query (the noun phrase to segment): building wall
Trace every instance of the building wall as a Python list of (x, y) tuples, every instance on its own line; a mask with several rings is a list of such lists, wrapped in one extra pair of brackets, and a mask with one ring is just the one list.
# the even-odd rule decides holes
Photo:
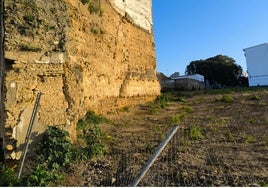
[(266, 85), (268, 85), (268, 44), (266, 43), (264, 44), (263, 44), (244, 49), (247, 65), (248, 76), (249, 82), (249, 86)]
[(175, 89), (178, 90), (199, 90), (204, 89), (204, 82), (198, 81), (194, 79), (186, 78), (182, 78), (184, 79), (179, 79), (175, 80), (174, 85), (175, 85)]
[[(80, 0), (47, 1), (23, 0), (19, 1), (7, 0), (7, 17), (6, 58), (8, 59), (6, 69), (6, 94), (5, 113), (6, 121), (4, 129), (5, 133), (6, 158), (19, 159), (21, 155), (21, 146), (25, 139), (25, 135), (29, 122), (36, 96), (39, 91), (43, 92), (35, 125), (35, 135), (39, 135), (49, 126), (57, 126), (69, 131), (72, 139), (76, 139), (76, 122), (91, 109), (102, 115), (122, 106), (143, 103), (155, 99), (160, 93), (160, 87), (156, 75), (156, 64), (153, 33), (150, 27), (143, 23), (151, 19), (151, 0), (133, 1), (126, 1), (122, 4), (115, 1), (97, 0), (99, 6), (96, 12), (90, 12), (87, 4), (83, 5)], [(127, 14), (121, 14), (118, 8), (124, 10)]]

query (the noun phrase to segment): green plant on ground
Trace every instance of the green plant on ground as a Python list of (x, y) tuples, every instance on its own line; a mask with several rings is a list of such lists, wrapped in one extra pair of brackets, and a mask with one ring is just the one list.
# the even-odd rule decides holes
[(20, 184), (24, 186), (52, 186), (61, 181), (60, 169), (67, 168), (73, 159), (73, 146), (70, 141), (68, 132), (59, 128), (55, 127), (48, 127), (44, 133), (43, 137), (38, 146), (36, 150), (38, 157), (36, 160), (37, 166), (33, 167), (31, 172), (22, 178)]
[(185, 101), (184, 97), (180, 96), (178, 97), (173, 101), (185, 102)]
[(108, 120), (100, 115), (96, 115), (94, 111), (89, 111), (83, 118), (79, 120), (77, 125), (77, 129), (80, 139), (80, 146), (76, 148), (74, 154), (76, 159), (87, 160), (95, 157), (102, 156), (106, 151), (106, 149), (103, 143), (108, 137), (105, 133), (104, 134), (98, 126), (101, 122), (102, 123), (108, 122)]
[(156, 102), (157, 105), (162, 109), (164, 109), (168, 106), (169, 98), (166, 94), (161, 94), (161, 95), (157, 97)]
[(257, 119), (253, 117), (252, 117), (248, 119), (248, 123), (251, 124), (253, 124), (257, 122)]
[(261, 182), (258, 184), (262, 187), (268, 187), (268, 181), (264, 182), (265, 181)]
[(190, 127), (187, 131), (188, 135), (191, 140), (199, 140), (203, 138), (202, 131), (201, 132), (201, 127), (197, 125), (195, 126)]
[(228, 95), (224, 95), (219, 99), (217, 100), (225, 103), (229, 103), (234, 101), (232, 100), (234, 100), (232, 96)]
[(17, 178), (16, 174), (14, 170), (10, 168), (7, 168), (4, 164), (0, 163), (0, 186), (17, 186), (19, 182), (19, 180)]
[(227, 130), (225, 134), (227, 141), (230, 142), (234, 141), (234, 137), (231, 131), (229, 130)]
[(162, 94), (156, 98), (156, 100), (149, 104), (151, 113), (155, 114), (159, 112), (162, 109), (166, 109), (168, 105), (169, 100), (170, 100), (168, 96), (169, 95), (163, 94)]
[(159, 108), (154, 108), (156, 107), (152, 108), (151, 107), (150, 111), (152, 114), (156, 114), (159, 113)]
[(266, 146), (268, 146), (268, 136), (267, 136), (263, 139), (262, 143)]
[(23, 177), (22, 184), (25, 186), (52, 186), (54, 182), (55, 183), (56, 183), (62, 178), (59, 172), (60, 171), (54, 170), (50, 171), (46, 165), (47, 164), (38, 164), (33, 170), (30, 175), (24, 178)]
[(146, 152), (149, 153), (153, 153), (155, 149), (154, 145), (150, 143), (146, 146)]
[(256, 95), (254, 95), (250, 97), (249, 100), (260, 100), (260, 97)]
[(193, 108), (189, 106), (185, 105), (182, 107), (183, 112), (184, 111), (190, 113), (194, 112)]
[(255, 141), (256, 141), (255, 137), (251, 135), (246, 135), (245, 140), (245, 142), (246, 144), (251, 143)]
[(105, 150), (105, 148), (103, 144), (102, 143), (102, 138), (104, 135), (99, 127), (98, 128), (96, 124), (90, 131), (90, 134), (86, 137), (87, 145), (86, 149), (88, 150), (88, 155), (90, 158), (100, 156), (104, 154)]
[(181, 114), (176, 114), (171, 117), (170, 124), (179, 124), (181, 120), (185, 119), (186, 117), (187, 116), (183, 113)]
[(99, 125), (97, 124), (108, 122), (108, 120), (104, 117), (100, 115), (98, 115), (93, 111), (88, 111), (86, 115), (78, 121), (77, 125), (77, 129), (78, 131), (82, 130), (84, 135), (85, 135), (88, 130), (93, 126), (91, 125)]
[(65, 167), (69, 165), (72, 160), (72, 145), (70, 141), (68, 132), (64, 130), (60, 129), (56, 127), (48, 127), (48, 128), (45, 133), (41, 142), (40, 143), (40, 154), (45, 160), (46, 166), (47, 164), (48, 169), (58, 169), (61, 167)]
[(30, 14), (26, 14), (28, 15), (23, 16), (23, 20), (28, 24), (31, 24), (34, 20), (35, 18), (36, 17)]

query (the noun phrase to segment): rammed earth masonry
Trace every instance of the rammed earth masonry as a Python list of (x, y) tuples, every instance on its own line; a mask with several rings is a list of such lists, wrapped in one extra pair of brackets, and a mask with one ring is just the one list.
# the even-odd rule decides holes
[(156, 75), (156, 64), (153, 33), (152, 28), (151, 0), (132, 1), (128, 0), (123, 1), (113, 0), (109, 1), (105, 0), (90, 1), (93, 6), (97, 6), (97, 11), (90, 11), (88, 3), (83, 4), (78, 0), (43, 1), (39, 0), (22, 0), (18, 2), (5, 0), (6, 14), (6, 59), (5, 82), (6, 86), (5, 99), (5, 127), (3, 128), (6, 151), (6, 158), (20, 159), (21, 153), (21, 147), (27, 130), (36, 96), (39, 91), (43, 93), (33, 131), (37, 137), (47, 126), (57, 125), (70, 132), (72, 139), (75, 139), (75, 130), (78, 119), (84, 116), (86, 112), (92, 109), (99, 113), (104, 113), (123, 106), (145, 102), (153, 99), (160, 94), (160, 88)]

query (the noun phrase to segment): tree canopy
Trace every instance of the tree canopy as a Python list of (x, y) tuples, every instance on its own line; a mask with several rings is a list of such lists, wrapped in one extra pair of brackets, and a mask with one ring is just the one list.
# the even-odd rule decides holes
[(234, 59), (230, 57), (221, 55), (216, 55), (218, 56), (207, 58), (209, 59), (203, 60), (198, 60), (190, 62), (190, 64), (186, 67), (185, 74), (200, 74), (204, 76), (206, 80), (208, 80), (211, 85), (218, 84), (224, 85), (227, 86), (234, 86), (239, 85), (239, 77), (242, 73), (242, 68), (241, 66), (236, 64)]

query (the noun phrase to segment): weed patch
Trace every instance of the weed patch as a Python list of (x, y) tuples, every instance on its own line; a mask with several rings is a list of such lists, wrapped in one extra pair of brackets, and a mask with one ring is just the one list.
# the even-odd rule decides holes
[(231, 131), (229, 130), (227, 130), (225, 134), (226, 138), (228, 142), (233, 142), (234, 141), (234, 137)]
[(10, 168), (7, 168), (4, 164), (0, 163), (0, 186), (7, 186), (11, 187), (13, 186), (17, 186), (19, 181), (17, 178), (16, 174), (14, 170)]
[(192, 107), (188, 106), (186, 106), (186, 105), (182, 107), (182, 110), (189, 113), (193, 113), (194, 111)]
[(202, 130), (201, 132), (201, 127), (197, 125), (195, 126), (193, 126), (188, 129), (187, 130), (187, 134), (191, 140), (199, 140), (203, 139)]
[(158, 113), (161, 109), (166, 109), (168, 107), (168, 103), (170, 99), (169, 99), (168, 95), (165, 94), (161, 94), (161, 95), (157, 97), (155, 101), (149, 104), (151, 109), (150, 108), (151, 113), (156, 114), (154, 113)]
[(182, 113), (183, 114), (176, 114), (171, 117), (170, 123), (171, 125), (175, 124), (179, 124), (181, 121), (182, 120), (186, 118), (186, 114)]
[(228, 95), (223, 95), (220, 99), (216, 99), (216, 101), (224, 102), (225, 103), (229, 103), (234, 101), (232, 100), (234, 100), (232, 96)]
[(83, 118), (79, 120), (77, 126), (77, 130), (79, 138), (79, 145), (75, 150), (75, 157), (76, 159), (85, 160), (91, 159), (95, 157), (101, 156), (105, 153), (106, 149), (103, 143), (103, 141), (108, 137), (104, 132), (103, 134), (102, 130), (97, 126), (102, 123), (108, 122), (108, 120), (100, 115), (96, 115), (94, 111), (89, 111)]
[(260, 100), (260, 97), (256, 95), (254, 95), (250, 97), (249, 100)]

